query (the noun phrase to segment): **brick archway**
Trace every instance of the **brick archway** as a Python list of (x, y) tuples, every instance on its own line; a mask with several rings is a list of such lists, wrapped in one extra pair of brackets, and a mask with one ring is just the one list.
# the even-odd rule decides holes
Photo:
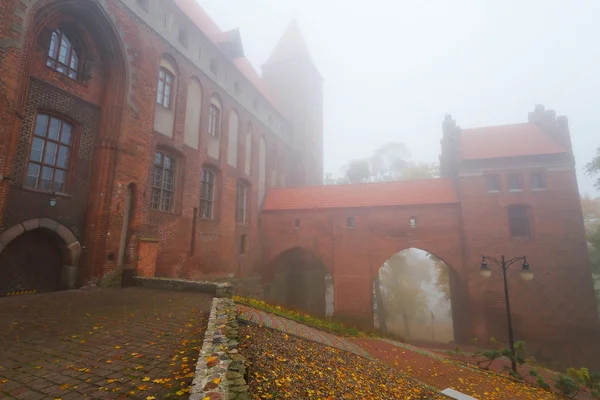
[[(6, 275), (14, 278), (11, 283), (5, 276), (5, 286), (0, 289), (0, 296), (15, 291), (50, 291), (74, 288), (76, 283), (78, 266), (81, 253), (81, 246), (77, 238), (69, 228), (50, 218), (33, 218), (15, 225), (0, 234), (0, 259)], [(30, 248), (35, 246), (35, 252)], [(32, 255), (37, 256), (33, 260)], [(52, 282), (55, 278), (57, 282)]]
[(267, 283), (267, 299), (276, 304), (280, 304), (292, 309), (305, 311), (314, 315), (323, 316), (331, 314), (333, 310), (333, 284), (331, 274), (320, 258), (312, 252), (301, 247), (297, 246), (288, 249), (280, 253), (269, 262), (264, 272)]

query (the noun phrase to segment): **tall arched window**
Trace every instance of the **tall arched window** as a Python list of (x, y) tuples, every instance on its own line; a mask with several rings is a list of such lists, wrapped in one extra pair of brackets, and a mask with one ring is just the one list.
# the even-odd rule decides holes
[(66, 193), (68, 189), (68, 180), (73, 158), (73, 126), (68, 122), (57, 117), (39, 113), (36, 118), (32, 141), (30, 146), (29, 159), (25, 181), (25, 187), (41, 190), (60, 193)]
[(262, 135), (260, 139), (259, 154), (259, 182), (258, 184), (259, 204), (261, 204), (265, 196), (266, 190), (266, 139)]
[(219, 136), (220, 127), (221, 111), (221, 106), (219, 101), (216, 97), (212, 97), (209, 108), (208, 125), (208, 133), (212, 136), (216, 137)]
[(77, 81), (80, 62), (78, 53), (69, 39), (61, 30), (57, 29), (52, 34), (49, 47), (47, 65), (51, 68)]
[(216, 175), (214, 171), (206, 167), (202, 169), (201, 185), (200, 202), (200, 208), (199, 217), (205, 219), (214, 219), (214, 203), (215, 193), (216, 179)]
[(229, 119), (228, 140), (228, 147), (227, 160), (228, 164), (236, 168), (238, 164), (238, 157), (239, 135), (239, 119), (238, 115), (235, 111), (231, 111)]
[(155, 153), (153, 177), (152, 199), (151, 206), (152, 209), (156, 210), (169, 212), (173, 210), (174, 202), (175, 178), (176, 164), (174, 158), (164, 152), (158, 151)]
[(251, 173), (251, 169), (252, 145), (252, 125), (249, 125), (248, 128), (246, 135), (245, 144), (245, 172), (248, 177)]

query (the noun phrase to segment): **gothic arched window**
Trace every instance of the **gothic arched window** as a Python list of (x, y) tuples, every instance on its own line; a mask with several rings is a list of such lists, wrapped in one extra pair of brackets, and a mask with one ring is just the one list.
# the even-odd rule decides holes
[(78, 53), (72, 43), (64, 33), (57, 28), (52, 34), (49, 47), (48, 54), (47, 66), (77, 81), (80, 62), (80, 58)]

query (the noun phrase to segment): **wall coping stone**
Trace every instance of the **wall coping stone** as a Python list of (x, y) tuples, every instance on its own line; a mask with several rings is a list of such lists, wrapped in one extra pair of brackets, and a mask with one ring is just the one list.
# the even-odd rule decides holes
[(199, 354), (196, 368), (195, 377), (192, 383), (189, 400), (251, 400), (249, 390), (244, 377), (246, 373), (244, 358), (238, 351), (239, 327), (237, 320), (237, 311), (234, 301), (229, 298), (213, 298), (213, 301), (202, 347)]
[(219, 298), (223, 297), (230, 298), (233, 296), (233, 285), (227, 282), (197, 281), (173, 278), (151, 277), (146, 277), (138, 276), (134, 278), (137, 286), (156, 289), (198, 292), (211, 294)]

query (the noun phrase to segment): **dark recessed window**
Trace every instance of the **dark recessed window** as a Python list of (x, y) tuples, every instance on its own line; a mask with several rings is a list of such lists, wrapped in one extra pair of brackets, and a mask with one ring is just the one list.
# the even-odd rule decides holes
[(187, 48), (188, 46), (188, 37), (187, 30), (183, 28), (180, 28), (179, 31), (178, 39), (180, 43), (181, 44), (185, 47)]
[(537, 173), (532, 173), (530, 177), (530, 185), (531, 189), (536, 190), (541, 190), (546, 188), (544, 176), (542, 173), (536, 172)]
[(209, 107), (208, 126), (208, 133), (212, 136), (216, 137), (218, 134), (220, 123), (220, 109), (215, 103), (211, 103)]
[(156, 152), (155, 154), (153, 178), (152, 199), (151, 206), (152, 209), (162, 211), (172, 211), (174, 200), (175, 166), (175, 160), (168, 155), (161, 152)]
[(417, 221), (416, 217), (412, 216), (410, 219), (410, 227), (412, 228), (416, 228), (417, 226)]
[(486, 183), (487, 191), (490, 192), (499, 192), (500, 190), (500, 177), (497, 175), (489, 175), (487, 176), (486, 177)]
[(69, 172), (73, 156), (73, 126), (67, 122), (56, 117), (44, 114), (37, 114), (33, 137), (31, 142), (25, 187), (52, 192), (63, 193), (67, 192)]
[(347, 227), (350, 228), (354, 228), (355, 226), (355, 221), (354, 217), (348, 217), (347, 220)]
[(246, 224), (247, 218), (247, 203), (248, 195), (247, 197), (248, 187), (244, 182), (238, 181), (237, 192), (236, 222), (242, 225)]
[(241, 235), (240, 240), (240, 254), (244, 254), (246, 253), (247, 243), (247, 236), (245, 235)]
[(294, 224), (295, 229), (299, 229), (300, 227), (300, 219), (295, 219)]
[(172, 89), (174, 82), (174, 75), (164, 67), (161, 67), (159, 71), (158, 87), (157, 94), (157, 103), (169, 109), (171, 104), (171, 99)]
[(529, 211), (527, 206), (512, 206), (508, 208), (509, 224), (510, 235), (513, 237), (530, 237), (531, 233), (530, 230)]
[(77, 81), (80, 62), (78, 53), (74, 48), (71, 42), (64, 33), (57, 29), (52, 34), (48, 53), (47, 66)]
[(216, 60), (215, 59), (211, 59), (210, 61), (210, 65), (209, 67), (211, 72), (216, 76), (217, 76), (218, 72), (218, 64)]
[(510, 191), (518, 191), (522, 190), (522, 179), (520, 174), (516, 173), (512, 173), (508, 175), (508, 187)]
[(202, 171), (201, 183), (200, 206), (200, 212), (199, 217), (205, 219), (213, 219), (214, 208), (214, 204), (215, 178), (215, 173), (209, 169), (203, 168)]

